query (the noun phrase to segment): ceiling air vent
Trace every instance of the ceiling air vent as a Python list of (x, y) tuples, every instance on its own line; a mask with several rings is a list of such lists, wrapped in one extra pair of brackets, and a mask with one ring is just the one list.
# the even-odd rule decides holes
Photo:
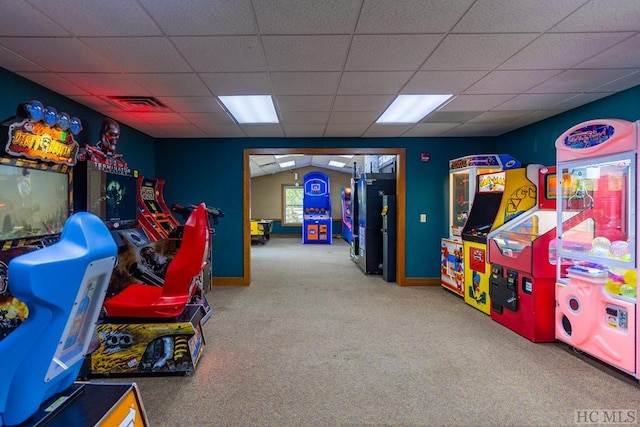
[(166, 106), (156, 98), (148, 96), (108, 96), (108, 99), (124, 110), (131, 112), (144, 112), (165, 110), (169, 107)]

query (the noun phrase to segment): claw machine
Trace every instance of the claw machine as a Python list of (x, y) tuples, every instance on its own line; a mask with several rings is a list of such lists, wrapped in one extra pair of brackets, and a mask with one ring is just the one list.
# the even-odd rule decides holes
[(638, 377), (637, 326), (637, 258), (638, 248), (637, 233), (638, 221), (636, 212), (637, 196), (637, 165), (638, 123), (614, 119), (598, 119), (577, 124), (566, 131), (556, 141), (558, 174), (562, 177), (557, 186), (558, 194), (563, 197), (558, 202), (557, 213), (559, 221), (568, 212), (576, 212), (571, 224), (558, 226), (555, 324), (556, 338), (571, 346), (629, 374)]
[[(555, 320), (556, 234), (557, 216), (556, 209), (557, 181), (556, 166), (539, 168), (538, 175), (537, 207), (489, 233), (488, 240), (489, 260), (491, 267), (489, 294), (491, 303), (490, 317), (494, 320), (533, 342), (555, 342)], [(567, 212), (562, 219), (567, 226), (576, 212)]]
[(530, 165), (525, 168), (519, 168), (479, 175), (477, 179), (477, 190), (471, 211), (462, 231), (462, 236), (464, 255), (464, 285), (465, 289), (464, 302), (486, 314), (490, 314), (490, 305), (489, 286), (490, 268), (487, 247), (487, 242), (489, 233), (522, 214), (535, 207), (537, 202), (536, 193), (537, 171), (541, 165)]
[(521, 167), (520, 162), (507, 154), (489, 154), (485, 155), (472, 155), (454, 159), (449, 161), (449, 213), (450, 235), (441, 239), (441, 285), (446, 289), (460, 296), (464, 296), (464, 271), (463, 267), (464, 255), (461, 236), (461, 232), (467, 219), (475, 195), (476, 185), (476, 178), (480, 174)]

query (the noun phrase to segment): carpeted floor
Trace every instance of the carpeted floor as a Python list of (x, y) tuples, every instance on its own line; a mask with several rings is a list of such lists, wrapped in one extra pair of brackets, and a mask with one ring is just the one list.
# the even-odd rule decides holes
[(350, 259), (346, 242), (336, 239), (332, 245), (302, 245), (298, 239), (272, 239), (266, 245), (252, 246), (252, 284), (248, 287), (216, 287), (207, 295), (214, 313), (204, 327), (207, 346), (195, 373), (187, 377), (144, 377), (124, 379), (137, 382), (151, 426), (327, 426), (350, 425), (436, 426), (496, 426), (575, 425), (577, 411), (640, 410), (640, 391), (637, 382), (603, 365), (576, 354), (563, 344), (534, 344), (490, 319), (441, 287), (402, 287), (382, 281), (381, 276), (365, 276)]

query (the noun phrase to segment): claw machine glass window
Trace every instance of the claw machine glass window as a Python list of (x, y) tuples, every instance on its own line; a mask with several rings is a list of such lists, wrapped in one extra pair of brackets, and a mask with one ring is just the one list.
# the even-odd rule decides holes
[(558, 222), (569, 213), (576, 213), (570, 225), (559, 225), (558, 255), (564, 260), (568, 261), (571, 266), (565, 270), (558, 267), (558, 277), (561, 283), (572, 275), (595, 278), (604, 277), (607, 284), (607, 291), (623, 296), (630, 296), (635, 300), (635, 279), (632, 286), (625, 277), (635, 273), (636, 250), (635, 245), (635, 202), (636, 198), (634, 187), (636, 168), (636, 158), (626, 153), (596, 159), (570, 162), (562, 166), (557, 192), (562, 195), (560, 207), (558, 211)]

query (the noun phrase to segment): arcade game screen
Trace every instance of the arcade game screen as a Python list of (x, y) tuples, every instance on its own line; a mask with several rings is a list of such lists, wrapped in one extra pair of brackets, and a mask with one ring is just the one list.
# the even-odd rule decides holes
[(67, 174), (58, 172), (33, 169), (9, 165), (0, 165), (0, 240), (6, 240), (48, 235), (60, 233), (69, 215), (69, 179)]
[(89, 179), (88, 206), (90, 211), (98, 216), (110, 226), (114, 228), (120, 228), (134, 224), (137, 218), (136, 194), (137, 190), (137, 179), (131, 176), (127, 176), (91, 170)]

